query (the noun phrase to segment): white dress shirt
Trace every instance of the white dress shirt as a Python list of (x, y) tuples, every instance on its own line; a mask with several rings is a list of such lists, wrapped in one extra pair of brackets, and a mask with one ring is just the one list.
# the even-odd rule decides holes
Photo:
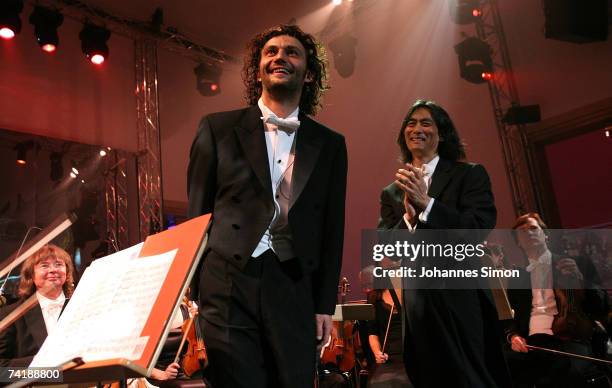
[(47, 334), (50, 335), (55, 328), (65, 302), (66, 298), (63, 292), (55, 299), (51, 299), (46, 297), (37, 291), (36, 294), (43, 316), (45, 323)]
[(530, 263), (526, 270), (530, 272), (532, 287), (532, 307), (529, 325), (529, 335), (538, 334), (546, 334), (553, 335), (552, 324), (554, 320), (554, 316), (558, 313), (555, 296), (552, 287), (553, 283), (552, 274), (552, 265), (551, 260), (552, 256), (551, 251), (547, 250), (542, 255), (536, 258), (528, 258)]
[[(432, 177), (434, 173), (440, 158), (437, 154), (432, 160), (427, 163), (422, 165), (422, 169), (425, 174), (425, 179), (426, 187), (429, 188), (431, 184)], [(428, 203), (424, 211), (423, 211), (417, 216), (421, 222), (426, 223), (429, 214), (433, 206), (435, 199), (431, 198)], [(417, 224), (412, 225), (409, 221), (407, 214), (404, 214), (404, 221), (410, 232), (414, 232), (417, 226)]]
[[(273, 219), (252, 254), (252, 257), (257, 257), (269, 249), (273, 250), (271, 230), (277, 223), (286, 221), (287, 214), (281, 214), (281, 205), (278, 200), (279, 195), (290, 196), (290, 192), (291, 182), (295, 152), (295, 139), (298, 131), (286, 131), (281, 129), (276, 125), (264, 122), (273, 113), (263, 102), (262, 97), (258, 101), (258, 105), (263, 115), (266, 145), (268, 157), (272, 188), (272, 191), (275, 207)], [(299, 106), (286, 119), (297, 119), (299, 112)], [(285, 181), (283, 185), (283, 193), (280, 189), (283, 180)]]

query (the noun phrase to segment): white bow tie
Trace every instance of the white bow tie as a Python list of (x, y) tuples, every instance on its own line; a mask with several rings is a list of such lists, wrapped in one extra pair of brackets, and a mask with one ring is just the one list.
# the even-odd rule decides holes
[(267, 118), (261, 117), (265, 123), (275, 125), (286, 132), (291, 133), (298, 129), (300, 125), (300, 121), (295, 117), (285, 119), (277, 117), (277, 116), (271, 112)]
[(424, 175), (425, 176), (429, 176), (430, 174), (430, 167), (428, 165), (424, 164), (423, 166), (422, 164), (422, 169), (421, 169)]
[(535, 268), (541, 265), (549, 265), (551, 264), (551, 260), (550, 256), (546, 255), (543, 256), (542, 256), (537, 260), (529, 260), (530, 264), (526, 267), (526, 271), (528, 272), (532, 272)]
[(64, 305), (64, 303), (56, 302), (51, 302), (53, 303), (49, 303), (45, 308), (46, 311), (50, 313), (52, 313), (54, 312), (62, 309)]

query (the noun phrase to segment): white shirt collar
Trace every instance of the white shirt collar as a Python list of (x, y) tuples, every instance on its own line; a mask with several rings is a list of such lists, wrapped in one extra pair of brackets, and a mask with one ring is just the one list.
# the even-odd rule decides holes
[[(271, 114), (276, 116), (264, 103), (262, 97), (260, 97), (258, 101), (258, 106), (260, 109), (262, 113), (263, 119), (267, 119)], [(286, 117), (286, 119), (295, 118), (297, 119), (299, 114), (299, 105), (293, 112)]]
[(427, 163), (425, 163), (422, 167), (425, 173), (431, 177), (433, 174), (440, 159), (439, 155), (436, 155), (434, 158)]
[(550, 266), (552, 262), (552, 253), (547, 248), (546, 250), (543, 254), (536, 258), (528, 258), (529, 264), (526, 269), (528, 272), (532, 272), (534, 269), (540, 265), (543, 265)]
[(51, 299), (43, 295), (39, 292), (37, 290), (36, 294), (39, 304), (42, 310), (46, 308), (51, 304), (62, 304), (62, 306), (65, 302), (66, 298), (63, 292), (55, 299)]

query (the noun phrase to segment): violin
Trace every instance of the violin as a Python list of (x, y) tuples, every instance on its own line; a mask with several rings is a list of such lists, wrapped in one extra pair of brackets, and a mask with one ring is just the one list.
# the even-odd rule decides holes
[[(331, 335), (330, 342), (323, 352), (321, 358), (322, 364), (332, 364), (338, 367), (341, 372), (350, 372), (356, 365), (356, 348), (360, 346), (359, 336), (354, 334), (355, 322), (351, 321), (341, 321), (343, 322), (334, 321)], [(341, 303), (344, 305), (347, 293), (350, 291), (350, 284), (345, 276), (341, 281), (339, 287), (339, 292), (341, 296)]]
[(206, 350), (197, 314), (197, 308), (193, 302), (189, 301), (190, 309), (190, 318), (184, 322), (182, 326), (183, 338), (175, 359), (175, 363), (179, 359), (184, 343), (187, 342), (187, 350), (183, 356), (180, 364), (183, 371), (186, 376), (190, 377), (198, 371), (203, 369), (207, 366), (208, 362)]
[(553, 289), (557, 303), (558, 313), (554, 318), (552, 326), (553, 334), (563, 340), (590, 340), (593, 330), (592, 322), (583, 310), (582, 305), (585, 297), (583, 289)]
[[(558, 312), (553, 321), (552, 328), (553, 333), (559, 338), (563, 340), (590, 340), (593, 333), (593, 322), (582, 308), (586, 297), (585, 292), (582, 286), (582, 282), (574, 271), (570, 274), (557, 274), (559, 284), (564, 286), (561, 288), (554, 288), (554, 291)], [(558, 262), (569, 261), (573, 259), (563, 259)], [(574, 261), (574, 267), (577, 265)]]

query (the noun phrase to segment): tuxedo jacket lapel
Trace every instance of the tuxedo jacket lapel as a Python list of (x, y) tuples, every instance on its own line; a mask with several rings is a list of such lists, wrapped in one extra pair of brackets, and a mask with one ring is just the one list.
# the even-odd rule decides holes
[(289, 208), (291, 208), (301, 194), (315, 166), (320, 153), (323, 141), (321, 137), (316, 134), (317, 129), (310, 118), (304, 115), (300, 115), (300, 126), (297, 132), (295, 151), (295, 162), (291, 180), (292, 194), (290, 199)]
[(440, 158), (433, 175), (430, 186), (428, 190), (428, 195), (433, 198), (438, 198), (446, 186), (449, 182), (453, 172), (453, 164), (445, 159)]
[(263, 124), (261, 112), (257, 106), (251, 106), (246, 112), (241, 123), (235, 129), (236, 133), (245, 155), (264, 189), (271, 195), (271, 182), (268, 157)]
[(35, 343), (39, 347), (41, 347), (45, 340), (47, 336), (47, 332), (45, 323), (44, 319), (40, 305), (36, 305), (23, 316), (27, 325), (29, 331)]

